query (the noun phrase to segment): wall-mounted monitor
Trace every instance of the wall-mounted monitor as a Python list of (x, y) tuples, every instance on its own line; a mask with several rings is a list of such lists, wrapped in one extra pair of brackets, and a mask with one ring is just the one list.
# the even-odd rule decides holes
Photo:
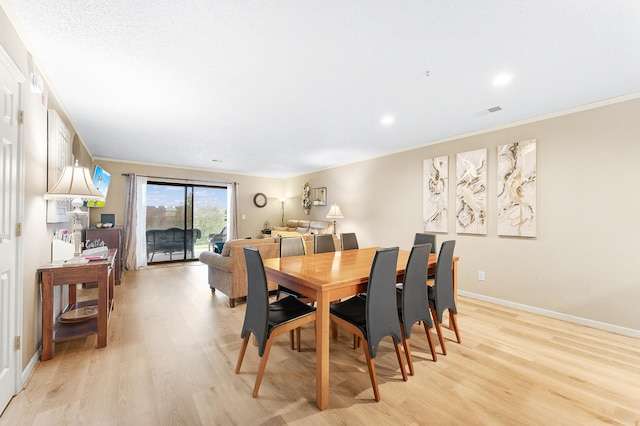
[[(110, 181), (111, 175), (100, 166), (96, 165), (94, 172), (93, 178), (93, 182), (96, 187), (103, 195), (106, 199)], [(105, 201), (90, 201), (86, 203), (88, 207), (105, 207)]]

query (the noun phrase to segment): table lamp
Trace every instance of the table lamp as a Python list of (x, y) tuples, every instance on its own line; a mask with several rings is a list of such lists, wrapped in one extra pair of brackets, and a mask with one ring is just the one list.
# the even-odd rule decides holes
[(81, 253), (81, 236), (82, 224), (80, 219), (88, 215), (88, 213), (80, 209), (83, 205), (85, 201), (104, 201), (104, 195), (94, 186), (89, 170), (83, 167), (78, 166), (77, 159), (74, 166), (66, 166), (61, 177), (54, 187), (44, 195), (44, 200), (54, 200), (65, 201), (70, 200), (74, 210), (67, 212), (68, 216), (73, 218), (73, 226), (74, 256), (65, 262), (65, 264), (81, 264), (88, 263), (87, 259), (80, 257)]
[(326, 217), (332, 219), (334, 219), (333, 222), (334, 225), (333, 234), (336, 235), (336, 231), (337, 227), (335, 219), (339, 218), (343, 218), (344, 217), (341, 211), (339, 206), (337, 204), (333, 204), (330, 209)]

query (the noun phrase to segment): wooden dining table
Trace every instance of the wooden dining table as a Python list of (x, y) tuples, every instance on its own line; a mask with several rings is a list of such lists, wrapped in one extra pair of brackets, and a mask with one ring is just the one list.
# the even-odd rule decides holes
[[(267, 279), (316, 300), (316, 403), (320, 410), (327, 410), (329, 403), (329, 355), (330, 321), (329, 306), (331, 302), (366, 292), (370, 270), (377, 247), (280, 258), (264, 259), (265, 272)], [(402, 281), (410, 251), (400, 249), (397, 264), (398, 283)], [(457, 264), (458, 258), (454, 256), (454, 261), (452, 265), (454, 296), (457, 288)], [(429, 270), (435, 270), (437, 255), (432, 253), (429, 258)]]

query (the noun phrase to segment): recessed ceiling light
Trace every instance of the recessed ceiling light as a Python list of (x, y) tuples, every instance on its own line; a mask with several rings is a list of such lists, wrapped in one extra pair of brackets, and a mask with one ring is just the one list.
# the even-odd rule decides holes
[(497, 86), (506, 84), (510, 82), (512, 78), (513, 77), (509, 74), (507, 73), (503, 73), (498, 75), (494, 78), (492, 83)]
[(385, 126), (388, 126), (394, 123), (395, 120), (393, 116), (389, 115), (387, 115), (381, 118), (381, 124)]

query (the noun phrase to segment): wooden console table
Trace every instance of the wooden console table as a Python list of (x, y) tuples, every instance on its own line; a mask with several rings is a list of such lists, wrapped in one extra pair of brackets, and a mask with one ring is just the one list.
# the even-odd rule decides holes
[[(114, 271), (117, 249), (110, 249), (108, 253), (108, 259), (92, 261), (86, 264), (67, 266), (62, 264), (52, 263), (41, 266), (37, 272), (41, 274), (42, 296), (42, 361), (50, 360), (53, 356), (55, 343), (66, 340), (97, 334), (96, 348), (101, 348), (107, 346), (107, 324), (110, 313), (113, 307), (115, 275)], [(53, 287), (67, 285), (69, 303), (62, 313), (86, 306), (98, 305), (98, 317), (75, 323), (63, 323), (59, 321), (53, 322)], [(98, 295), (96, 300), (76, 302), (76, 283), (97, 283)]]

